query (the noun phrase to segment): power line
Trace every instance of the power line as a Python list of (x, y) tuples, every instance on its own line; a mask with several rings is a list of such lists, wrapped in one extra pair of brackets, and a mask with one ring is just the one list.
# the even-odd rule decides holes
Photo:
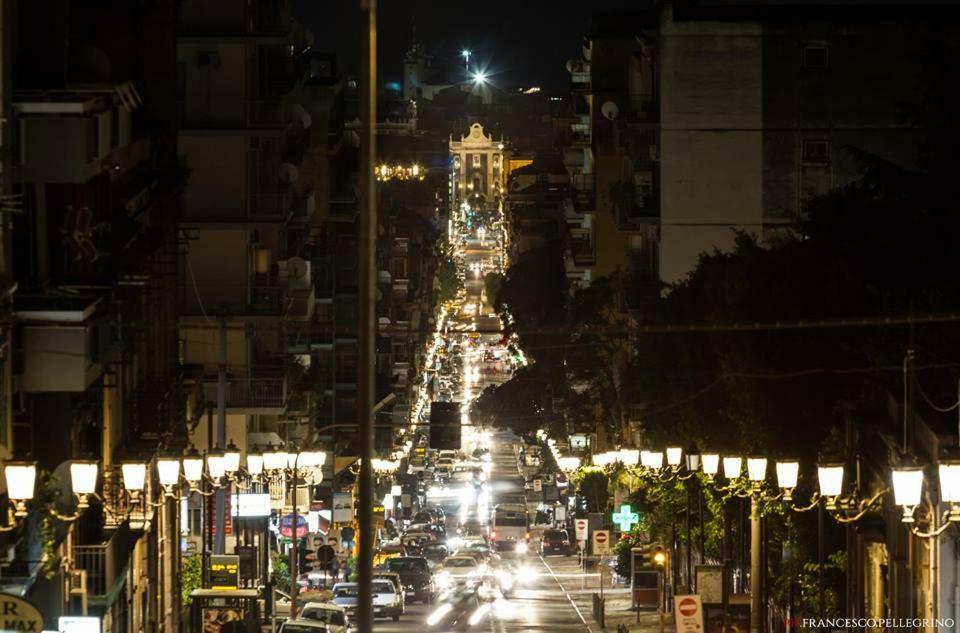
[[(902, 372), (902, 366), (897, 365), (849, 368), (812, 368), (790, 372), (772, 373), (730, 372), (722, 374), (714, 380), (687, 397), (671, 402), (651, 411), (644, 411), (642, 415), (646, 417), (651, 417), (690, 403), (705, 395), (727, 380), (736, 379), (778, 380), (789, 379), (819, 374), (833, 374), (837, 375), (862, 373), (893, 372)], [(960, 362), (946, 362), (915, 366), (913, 370), (920, 370), (954, 368), (960, 368)], [(500, 419), (508, 420), (537, 419), (551, 416), (556, 414), (545, 413), (522, 416), (507, 416)], [(944, 412), (948, 412), (960, 404), (958, 402)]]
[(947, 407), (942, 407), (935, 404), (927, 394), (918, 380), (913, 375), (912, 379), (919, 393), (929, 406), (936, 411), (942, 413), (948, 413), (960, 407), (960, 399)]

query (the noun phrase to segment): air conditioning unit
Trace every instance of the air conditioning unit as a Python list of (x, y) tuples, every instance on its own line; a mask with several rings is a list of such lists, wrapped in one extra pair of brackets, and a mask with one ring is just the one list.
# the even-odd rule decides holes
[(281, 282), (286, 282), (291, 290), (309, 290), (312, 283), (311, 267), (309, 262), (299, 257), (292, 257), (287, 260), (277, 262), (278, 270), (278, 280)]

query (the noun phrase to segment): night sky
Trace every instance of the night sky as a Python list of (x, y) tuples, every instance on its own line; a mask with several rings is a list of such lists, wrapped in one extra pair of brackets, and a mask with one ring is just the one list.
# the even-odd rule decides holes
[[(407, 48), (414, 22), (418, 39), (435, 57), (435, 66), (463, 64), (458, 52), (465, 47), (474, 51), (474, 60), (503, 85), (541, 85), (553, 87), (565, 87), (570, 79), (565, 69), (565, 61), (579, 55), (581, 36), (586, 32), (592, 12), (618, 8), (649, 5), (649, 0), (592, 0), (587, 2), (563, 0), (487, 0), (483, 2), (459, 0), (379, 0), (380, 75), (382, 81), (401, 81), (402, 55)], [(355, 71), (359, 45), (359, 0), (292, 0), (296, 17), (315, 35), (315, 48), (337, 50), (343, 72)]]

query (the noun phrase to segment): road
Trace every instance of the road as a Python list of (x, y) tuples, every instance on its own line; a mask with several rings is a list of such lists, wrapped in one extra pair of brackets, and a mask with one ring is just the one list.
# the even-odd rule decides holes
[[(545, 560), (536, 553), (533, 537), (531, 551), (519, 560), (516, 553), (506, 564), (523, 568), (522, 581), (508, 596), (486, 602), (478, 601), (475, 594), (452, 610), (449, 616), (430, 626), (428, 619), (442, 604), (409, 604), (399, 622), (377, 620), (374, 629), (386, 633), (402, 632), (485, 631), (495, 632), (546, 631), (554, 633), (591, 631), (577, 602), (587, 591), (578, 592), (579, 582), (576, 561), (569, 557), (555, 557)], [(464, 292), (453, 306), (441, 332), (446, 350), (460, 349), (460, 366), (443, 365), (447, 381), (459, 376), (459, 383), (452, 386), (452, 400), (468, 404), (487, 386), (505, 382), (519, 362), (504, 340), (500, 318), (494, 311), (485, 292), (484, 275), (489, 272), (504, 272), (501, 267), (504, 257), (499, 253), (494, 231), (485, 231), (488, 239), (478, 240), (477, 232), (460, 224), (452, 238), (457, 247), (458, 268), (463, 275)], [(490, 442), (491, 468), (487, 476), (487, 498), (480, 502), (471, 485), (456, 479), (447, 487), (453, 492), (435, 501), (443, 507), (447, 520), (447, 535), (456, 535), (461, 511), (479, 516), (488, 515), (490, 511), (477, 506), (484, 503), (491, 509), (501, 498), (523, 495), (524, 481), (519, 469), (516, 450), (519, 439), (506, 431), (493, 434)], [(463, 446), (468, 453), (473, 447)], [(473, 427), (468, 418), (463, 421)]]
[[(388, 633), (415, 632), (441, 633), (445, 631), (488, 631), (497, 633), (539, 631), (558, 633), (569, 631), (591, 631), (589, 613), (580, 613), (582, 608), (574, 605), (590, 592), (578, 589), (582, 586), (576, 567), (575, 557), (549, 557), (545, 560), (533, 551), (525, 557), (525, 564), (531, 572), (531, 581), (508, 598), (496, 602), (481, 620), (472, 626), (467, 621), (430, 627), (425, 623), (435, 605), (409, 604), (404, 615), (399, 622), (377, 619), (374, 631)], [(499, 494), (522, 491), (523, 484), (513, 447), (516, 438), (507, 432), (494, 435), (491, 449), (493, 466), (489, 479), (493, 504)], [(460, 498), (448, 498), (441, 503), (448, 517), (456, 517), (461, 508)]]

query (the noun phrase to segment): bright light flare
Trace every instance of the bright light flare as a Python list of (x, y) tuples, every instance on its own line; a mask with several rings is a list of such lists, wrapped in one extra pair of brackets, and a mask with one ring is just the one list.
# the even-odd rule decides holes
[(467, 623), (471, 626), (478, 624), (486, 615), (490, 611), (491, 607), (491, 603), (486, 603), (479, 606), (471, 615)]
[(448, 614), (452, 611), (453, 607), (450, 603), (443, 603), (429, 615), (426, 621), (428, 626), (434, 626), (438, 623)]

